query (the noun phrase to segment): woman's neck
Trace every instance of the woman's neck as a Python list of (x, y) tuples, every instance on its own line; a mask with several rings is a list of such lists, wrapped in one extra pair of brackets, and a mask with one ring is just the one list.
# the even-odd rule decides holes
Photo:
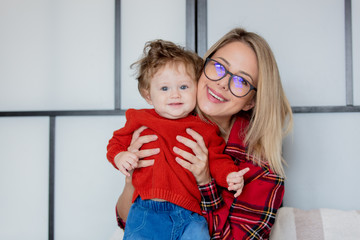
[(214, 122), (219, 126), (221, 133), (221, 135), (227, 143), (228, 137), (229, 139), (230, 132), (235, 120), (235, 117), (232, 117), (228, 119), (221, 118), (223, 119), (213, 119)]

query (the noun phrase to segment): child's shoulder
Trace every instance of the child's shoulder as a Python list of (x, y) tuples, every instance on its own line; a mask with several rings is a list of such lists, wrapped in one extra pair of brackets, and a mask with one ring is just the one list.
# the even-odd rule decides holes
[(195, 132), (196, 130), (200, 131), (199, 134), (200, 132), (202, 136), (214, 137), (214, 135), (219, 135), (220, 133), (219, 127), (214, 123), (207, 120), (203, 119), (196, 115), (191, 115), (191, 119), (194, 124), (194, 128)]
[(127, 118), (138, 117), (151, 116), (155, 116), (157, 115), (154, 109), (135, 109), (131, 108), (127, 110), (126, 110), (125, 114)]

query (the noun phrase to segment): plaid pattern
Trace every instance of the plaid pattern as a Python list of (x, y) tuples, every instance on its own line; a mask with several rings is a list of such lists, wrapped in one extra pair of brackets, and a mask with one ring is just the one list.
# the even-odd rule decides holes
[(213, 178), (212, 181), (212, 182), (206, 185), (202, 186), (198, 186), (199, 190), (202, 194), (201, 195), (202, 199), (201, 200), (201, 209), (204, 211), (211, 211), (215, 210), (219, 208), (223, 205), (223, 200), (222, 196), (217, 193), (217, 187)]
[(122, 219), (121, 218), (118, 214), (116, 207), (115, 209), (117, 222), (119, 227), (124, 230), (125, 228), (126, 222), (122, 221), (124, 220)]
[(257, 166), (251, 161), (252, 157), (247, 154), (241, 137), (239, 133), (244, 127), (244, 119), (239, 118), (234, 125), (226, 148), (225, 153), (231, 156), (236, 164), (240, 166), (241, 169), (249, 167), (250, 171), (244, 175), (245, 184), (243, 191), (239, 197), (235, 199), (233, 193), (224, 188), (216, 187), (215, 180), (207, 185), (198, 187), (202, 195), (202, 200), (201, 205), (204, 217), (207, 219), (212, 239), (221, 239), (225, 240), (236, 239), (268, 239), (272, 225), (274, 224), (276, 213), (282, 202), (284, 191), (284, 179), (273, 173), (266, 165), (262, 166)]

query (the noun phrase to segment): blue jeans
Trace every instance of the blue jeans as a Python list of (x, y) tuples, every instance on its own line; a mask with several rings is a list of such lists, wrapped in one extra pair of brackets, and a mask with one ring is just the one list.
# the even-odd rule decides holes
[(137, 240), (144, 239), (148, 240), (152, 239), (161, 240), (173, 240), (177, 239), (186, 240), (184, 239), (193, 240), (193, 239), (200, 240), (210, 240), (208, 226), (205, 218), (196, 213), (195, 213), (169, 202), (161, 202), (149, 200), (142, 200), (139, 196), (131, 207), (126, 223), (124, 236), (124, 240), (136, 239)]

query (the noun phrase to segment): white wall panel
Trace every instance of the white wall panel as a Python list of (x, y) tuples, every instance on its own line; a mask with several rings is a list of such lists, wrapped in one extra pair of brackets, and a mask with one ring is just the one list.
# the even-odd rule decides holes
[(117, 227), (115, 215), (115, 205), (118, 197), (122, 191), (124, 184), (124, 176), (112, 166), (106, 158), (106, 147), (114, 131), (122, 127), (124, 123), (124, 117), (60, 117), (56, 119), (56, 125), (55, 190), (55, 239), (60, 240), (68, 240), (89, 239), (87, 240), (109, 239)]
[(353, 66), (354, 88), (354, 105), (360, 105), (360, 23), (360, 1), (354, 0), (356, 1), (352, 1), (352, 28), (353, 40), (352, 42), (353, 46)]
[(287, 179), (285, 183), (285, 188), (284, 205), (294, 207), (305, 209), (322, 208), (332, 208), (348, 210), (359, 209), (360, 190), (358, 185), (360, 181), (360, 176), (357, 171), (360, 167), (359, 145), (360, 139), (360, 130), (359, 126), (360, 118), (360, 113), (329, 113), (324, 114), (296, 114), (293, 135), (288, 137), (284, 143), (284, 157), (288, 164), (286, 169)]
[(209, 46), (231, 29), (238, 26), (244, 27), (248, 30), (256, 32), (263, 36), (269, 43), (273, 50), (278, 62), (285, 90), (292, 106), (320, 106), (345, 105), (346, 101), (345, 92), (345, 61), (344, 24), (344, 0), (322, 0), (314, 1), (310, 0), (298, 1), (277, 0), (273, 1), (261, 0), (246, 1), (242, 0), (229, 0), (225, 3), (214, 0), (208, 0), (208, 42)]
[(0, 43), (0, 111), (42, 110), (95, 109), (113, 108), (114, 102), (114, 0), (35, 0), (31, 1), (23, 0), (1, 0), (0, 5), (0, 30), (1, 34)]
[(0, 119), (0, 190), (1, 194), (0, 201), (0, 239), (16, 239), (45, 240), (48, 236), (48, 181), (49, 177), (48, 173), (49, 163), (49, 119), (46, 117), (20, 117), (16, 118), (8, 117), (4, 117)]
[(137, 81), (134, 76), (135, 71), (130, 69), (130, 65), (134, 62), (139, 59), (143, 52), (144, 45), (148, 41), (160, 38), (161, 39), (172, 41), (185, 47), (186, 37), (186, 1), (182, 0), (155, 0), (151, 1), (145, 0), (123, 0), (121, 3), (121, 75), (121, 104), (122, 109), (135, 108), (151, 108), (138, 92), (137, 85)]

